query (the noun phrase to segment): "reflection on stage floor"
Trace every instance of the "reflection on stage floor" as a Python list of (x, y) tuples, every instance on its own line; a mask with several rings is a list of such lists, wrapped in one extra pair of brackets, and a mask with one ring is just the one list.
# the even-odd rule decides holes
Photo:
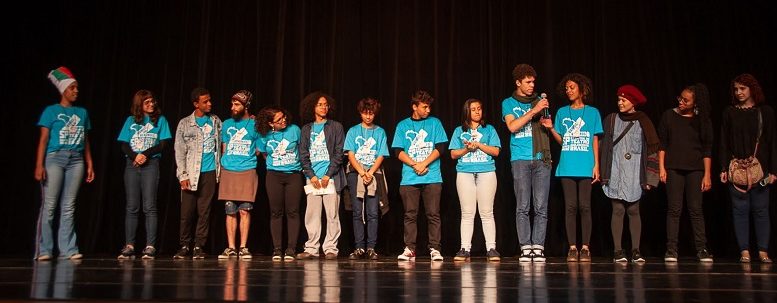
[(507, 257), (500, 263), (489, 263), (482, 259), (463, 263), (422, 261), (414, 262), (400, 262), (387, 258), (376, 261), (297, 261), (285, 263), (272, 262), (268, 257), (256, 257), (251, 261), (205, 259), (200, 261), (160, 259), (119, 261), (110, 259), (58, 260), (39, 262), (21, 259), (0, 259), (0, 300), (183, 300), (270, 301), (368, 301), (413, 300), (443, 302), (450, 300), (495, 302), (499, 300), (543, 302), (677, 302), (748, 301), (771, 302), (777, 301), (777, 269), (770, 264), (753, 263), (748, 264), (720, 261), (706, 265), (690, 261), (670, 265), (651, 259), (645, 265), (613, 264), (604, 259), (591, 263), (566, 263), (561, 259), (544, 264), (521, 264)]

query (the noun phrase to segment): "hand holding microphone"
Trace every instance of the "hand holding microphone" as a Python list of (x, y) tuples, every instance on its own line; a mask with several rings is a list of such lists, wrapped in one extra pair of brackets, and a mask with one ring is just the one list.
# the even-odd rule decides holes
[(546, 100), (547, 96), (545, 93), (541, 93), (539, 97), (540, 102), (539, 100), (535, 105), (533, 110), (538, 113), (541, 113), (541, 118), (546, 119), (550, 117), (550, 113), (548, 107), (549, 107), (549, 103), (547, 99)]

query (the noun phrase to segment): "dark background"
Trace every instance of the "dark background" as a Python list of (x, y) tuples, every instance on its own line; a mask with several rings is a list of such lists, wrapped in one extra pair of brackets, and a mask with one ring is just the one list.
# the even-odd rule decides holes
[[(2, 119), (8, 134), (0, 164), (4, 169), (0, 207), (0, 254), (33, 257), (35, 226), (40, 204), (40, 188), (33, 178), (38, 118), (44, 107), (59, 101), (59, 95), (45, 74), (62, 64), (73, 71), (81, 86), (77, 104), (88, 109), (93, 127), (90, 133), (96, 176), (94, 183), (83, 185), (77, 201), (76, 224), (79, 246), (86, 255), (117, 255), (124, 242), (123, 156), (115, 139), (129, 111), (132, 94), (140, 88), (154, 91), (172, 127), (193, 110), (188, 93), (198, 85), (210, 89), (216, 114), (225, 119), (229, 112), (228, 97), (238, 89), (250, 89), (255, 95), (252, 111), (271, 103), (289, 108), (297, 122), (299, 102), (310, 91), (322, 90), (334, 96), (339, 106), (331, 117), (349, 127), (360, 121), (354, 105), (362, 97), (373, 96), (384, 104), (376, 120), (392, 138), (396, 123), (410, 114), (409, 95), (417, 89), (429, 90), (436, 99), (432, 110), (450, 133), (460, 122), (461, 104), (471, 96), (485, 101), (486, 118), (495, 124), (505, 147), (497, 161), (498, 189), (495, 204), (498, 250), (508, 257), (516, 254), (515, 206), (509, 162), (509, 134), (500, 118), (501, 101), (515, 89), (510, 72), (517, 63), (530, 63), (538, 71), (537, 92), (549, 92), (553, 110), (568, 103), (554, 88), (567, 72), (582, 72), (594, 81), (594, 102), (603, 117), (616, 110), (615, 88), (627, 82), (639, 86), (649, 99), (644, 109), (656, 124), (661, 113), (674, 106), (683, 85), (701, 81), (709, 86), (715, 111), (712, 121), (717, 125), (723, 108), (729, 104), (729, 80), (746, 71), (760, 79), (769, 103), (775, 87), (774, 6), (767, 1), (669, 1), (525, 1), (505, 0), (483, 1), (340, 1), (59, 1), (48, 3), (28, 1), (4, 9), (2, 25), (5, 30), (2, 83), (3, 101)], [(710, 250), (717, 256), (737, 257), (728, 193), (715, 176), (720, 169), (714, 160), (713, 190), (705, 195), (705, 213)], [(160, 254), (171, 255), (178, 246), (179, 196), (171, 148), (164, 153), (158, 198)], [(661, 257), (665, 249), (665, 196), (663, 186), (645, 195), (641, 206), (643, 226), (642, 251), (648, 257)], [(398, 193), (400, 163), (394, 158), (385, 162), (391, 188), (392, 210), (380, 220), (378, 253), (394, 256), (402, 251), (402, 206)], [(451, 256), (459, 249), (460, 210), (455, 185), (454, 163), (447, 154), (443, 158), (442, 234), (443, 254)], [(610, 203), (596, 185), (593, 195), (593, 233), (591, 244), (594, 256), (611, 256)], [(561, 256), (567, 251), (560, 181), (552, 178), (546, 255)], [(271, 253), (266, 190), (262, 185), (254, 209), (249, 245), (254, 253)], [(214, 202), (207, 252), (217, 255), (225, 246), (223, 202)], [(353, 243), (350, 213), (341, 209), (341, 255), (349, 254)], [(694, 255), (689, 221), (684, 213), (681, 228), (680, 256)], [(473, 254), (485, 253), (479, 218), (476, 222)], [(420, 219), (419, 248), (426, 245), (425, 219)], [(137, 245), (144, 246), (142, 220)], [(624, 248), (630, 248), (628, 235), (624, 235)], [(560, 147), (552, 143), (555, 160)]]

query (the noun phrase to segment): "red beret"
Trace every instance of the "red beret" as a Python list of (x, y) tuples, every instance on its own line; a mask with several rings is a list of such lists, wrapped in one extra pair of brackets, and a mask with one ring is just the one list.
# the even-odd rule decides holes
[(617, 93), (618, 96), (627, 99), (636, 106), (644, 105), (647, 100), (640, 90), (635, 86), (630, 84), (626, 84), (618, 88)]

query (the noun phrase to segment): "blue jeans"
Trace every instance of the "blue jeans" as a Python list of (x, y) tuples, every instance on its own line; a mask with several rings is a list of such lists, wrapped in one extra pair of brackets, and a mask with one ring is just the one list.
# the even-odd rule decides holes
[[(511, 162), (512, 168), (514, 191), (516, 199), (516, 224), (519, 243), (522, 248), (534, 245), (543, 248), (546, 234), (547, 224), (547, 209), (550, 181), (551, 165), (538, 160), (517, 160)], [(529, 219), (530, 205), (531, 201), (533, 205), (534, 214), (533, 229)]]
[(378, 229), (379, 207), (379, 203), (377, 195), (373, 196), (368, 196), (365, 192), (365, 198), (361, 199), (357, 198), (357, 186), (365, 186), (357, 173), (349, 173), (347, 176), (351, 196), (353, 216), (353, 223), (355, 243), (355, 248), (365, 248), (365, 237), (364, 232), (366, 223), (367, 227), (367, 235), (366, 248), (373, 248), (376, 246)]
[(52, 256), (54, 241), (52, 227), (55, 209), (59, 203), (60, 211), (58, 237), (58, 247), (61, 257), (66, 258), (79, 253), (74, 225), (75, 200), (81, 183), (84, 178), (84, 160), (81, 152), (61, 150), (54, 152), (48, 153), (45, 160), (46, 180), (42, 183), (43, 199), (38, 221), (37, 240), (38, 245), (36, 257), (45, 255)]
[(768, 251), (770, 232), (769, 205), (769, 187), (766, 187), (757, 185), (747, 192), (743, 193), (739, 191), (729, 184), (729, 191), (732, 202), (733, 212), (733, 220), (736, 236), (740, 251), (750, 249), (749, 237), (750, 213), (753, 213), (753, 223), (759, 251)]
[(124, 178), (126, 197), (125, 236), (126, 244), (130, 244), (135, 245), (136, 239), (136, 233), (138, 222), (138, 216), (142, 199), (142, 207), (145, 218), (146, 242), (146, 246), (154, 246), (157, 234), (157, 192), (159, 177), (159, 158), (149, 158), (147, 162), (143, 166), (137, 167), (133, 167), (133, 161), (129, 159), (126, 160)]

